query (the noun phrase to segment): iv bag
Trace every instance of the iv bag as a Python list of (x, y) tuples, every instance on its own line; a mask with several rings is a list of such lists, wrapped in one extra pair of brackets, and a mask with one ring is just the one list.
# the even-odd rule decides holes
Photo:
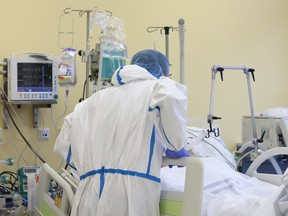
[[(106, 81), (110, 82), (113, 75), (116, 70), (120, 67), (125, 65), (126, 61), (124, 55), (125, 51), (109, 50), (104, 50), (100, 48), (102, 44), (98, 43), (96, 45), (95, 51), (95, 55), (93, 55), (92, 64), (91, 66), (92, 70), (92, 75), (93, 75), (91, 80), (99, 80)], [(105, 52), (105, 56), (104, 57), (103, 52)]]
[(72, 48), (66, 48), (61, 54), (58, 66), (58, 82), (59, 86), (63, 87), (67, 87), (76, 85), (77, 80), (76, 65), (76, 50)]
[(105, 29), (103, 29), (102, 33), (99, 37), (100, 40), (102, 53), (103, 57), (112, 58), (116, 57), (118, 59), (120, 58), (126, 60), (127, 58), (127, 53), (126, 38), (124, 28), (124, 23), (121, 19), (111, 16), (105, 20)]
[[(108, 53), (106, 50), (106, 58), (104, 53), (102, 60), (101, 76), (102, 80), (111, 80), (113, 73), (120, 67), (125, 65), (125, 58), (123, 58), (124, 56), (124, 51), (115, 51), (110, 50), (108, 56), (110, 56), (110, 57), (107, 57), (107, 53)], [(104, 49), (103, 54), (105, 51)], [(115, 57), (111, 57), (111, 56), (113, 56)]]
[(125, 34), (124, 29), (124, 24), (122, 20), (112, 16), (110, 16), (106, 21), (106, 27), (102, 34), (99, 38), (101, 43), (100, 47), (101, 47), (102, 64), (101, 71), (101, 78), (104, 80), (110, 80), (115, 70), (124, 65), (127, 58), (127, 50)]

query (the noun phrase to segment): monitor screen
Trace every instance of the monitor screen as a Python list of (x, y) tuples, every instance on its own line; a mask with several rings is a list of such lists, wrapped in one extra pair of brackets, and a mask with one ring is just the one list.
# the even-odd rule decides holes
[(18, 84), (17, 88), (18, 92), (50, 92), (52, 91), (53, 77), (53, 67), (52, 63), (32, 63), (18, 62), (17, 67), (17, 84)]

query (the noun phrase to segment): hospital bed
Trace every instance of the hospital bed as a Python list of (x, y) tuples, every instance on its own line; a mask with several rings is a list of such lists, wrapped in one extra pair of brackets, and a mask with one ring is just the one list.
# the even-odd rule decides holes
[[(172, 159), (164, 157), (163, 160), (163, 166), (167, 165), (186, 166), (186, 179), (185, 192), (177, 192), (161, 191), (161, 200), (160, 205), (161, 215), (166, 216), (170, 215), (181, 216), (186, 216), (191, 215), (195, 216), (200, 215), (201, 211), (202, 197), (203, 169), (202, 163), (198, 158), (190, 157), (191, 158)], [(37, 190), (35, 209), (35, 214), (38, 215), (51, 216), (53, 215), (68, 216), (71, 210), (71, 205), (77, 185), (65, 169), (59, 174), (46, 163), (41, 166), (40, 179)], [(57, 182), (57, 187), (62, 188), (62, 192), (56, 200), (52, 198), (51, 191), (51, 182)]]
[[(161, 191), (160, 212), (161, 216), (198, 216), (203, 215), (203, 209), (207, 207), (206, 204), (210, 202), (206, 197), (208, 192), (213, 189), (211, 185), (215, 185), (214, 181), (228, 183), (231, 185), (234, 180), (227, 179), (236, 173), (238, 175), (243, 175), (238, 178), (236, 184), (240, 181), (245, 181), (248, 177), (241, 173), (237, 173), (223, 161), (213, 157), (201, 158), (195, 157), (176, 159), (172, 159), (164, 157), (162, 162), (165, 167), (161, 168), (166, 172), (166, 176), (161, 173), (161, 181), (163, 186)], [(67, 171), (63, 170), (63, 172), (59, 174), (47, 164), (43, 164), (41, 170), (40, 179), (37, 191), (35, 209), (35, 214), (48, 216), (53, 215), (61, 215), (65, 216), (70, 214), (71, 209), (71, 205), (77, 185), (73, 180)], [(279, 187), (262, 181), (255, 180), (255, 178), (251, 178), (252, 183), (245, 183), (245, 187), (240, 188), (244, 193), (253, 189), (258, 191), (257, 186), (260, 182), (262, 188), (268, 193), (277, 192)], [(51, 181), (56, 182), (57, 187), (62, 189), (57, 200), (51, 198)], [(268, 201), (271, 210), (275, 197), (269, 201), (265, 200), (261, 205), (266, 206)], [(257, 173), (257, 168), (253, 166), (251, 173)], [(208, 184), (204, 177), (207, 178), (207, 173), (210, 173), (210, 181), (208, 175)], [(250, 201), (251, 197), (246, 200), (242, 200), (242, 204)], [(260, 178), (269, 179), (269, 177), (259, 175)], [(281, 176), (277, 178), (276, 182), (281, 182)], [(210, 164), (207, 168), (205, 163), (210, 160)], [(167, 165), (176, 165), (170, 169)], [(213, 175), (218, 172), (218, 179)], [(264, 159), (260, 157), (258, 162)], [(264, 193), (260, 191), (260, 196)], [(234, 199), (233, 203), (238, 203)], [(179, 168), (177, 166), (186, 166)], [(253, 196), (256, 194), (253, 190)], [(219, 194), (225, 198), (223, 194)], [(225, 176), (220, 176), (224, 173)], [(223, 198), (214, 200), (220, 200)]]
[[(35, 200), (35, 215), (46, 216), (51, 216), (55, 215), (62, 216), (68, 216), (71, 210), (71, 206), (77, 186), (66, 173), (64, 169), (61, 174), (58, 173), (53, 169), (45, 162), (41, 167), (40, 175), (40, 179), (37, 188)], [(56, 191), (54, 195), (52, 187), (55, 187), (59, 189), (59, 191)]]
[[(244, 174), (236, 171), (230, 167), (228, 163), (215, 157), (204, 157), (198, 158), (203, 169), (201, 174), (203, 176), (201, 184), (202, 191), (199, 200), (202, 200), (201, 205), (201, 215), (210, 216), (234, 215), (269, 216), (288, 216), (288, 193), (287, 189), (288, 181), (288, 174), (277, 175), (258, 173), (258, 167), (265, 161), (272, 156), (277, 155), (287, 155), (288, 150), (285, 146), (268, 150), (256, 158), (248, 170), (250, 176)], [(188, 171), (186, 167), (182, 168), (173, 167), (172, 169), (166, 167), (161, 170), (162, 191), (161, 196), (163, 198), (163, 192), (167, 191), (170, 195), (176, 192), (186, 193), (188, 181), (192, 181), (196, 177), (192, 170), (192, 175), (187, 178)], [(194, 207), (192, 202), (184, 198), (183, 205), (190, 204), (190, 208), (187, 215), (198, 215), (191, 213)], [(173, 213), (168, 215), (182, 215)]]

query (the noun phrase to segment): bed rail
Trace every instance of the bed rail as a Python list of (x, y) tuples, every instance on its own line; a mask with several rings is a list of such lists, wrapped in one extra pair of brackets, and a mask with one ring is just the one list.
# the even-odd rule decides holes
[(163, 157), (162, 165), (167, 165), (186, 166), (185, 184), (184, 191), (184, 200), (182, 212), (182, 216), (200, 216), (201, 214), (201, 210), (203, 195), (203, 178), (204, 168), (203, 164), (199, 158), (195, 157), (186, 157), (177, 159), (173, 159), (165, 157)]
[[(43, 215), (48, 216), (56, 215), (63, 216), (69, 216), (70, 212), (71, 205), (74, 197), (74, 192), (70, 184), (53, 169), (46, 163), (41, 166), (40, 179), (37, 189), (36, 196), (35, 202), (36, 200), (35, 211), (36, 215), (43, 216)], [(51, 180), (55, 181), (63, 190), (62, 196), (57, 200), (52, 199), (50, 193), (49, 189), (50, 189)]]
[[(37, 189), (36, 202), (36, 215), (61, 215), (65, 216), (69, 215), (70, 210), (72, 201), (74, 196), (74, 188), (72, 184), (67, 182), (67, 179), (59, 174), (46, 163), (41, 166), (41, 173), (39, 184)], [(162, 164), (165, 165), (186, 166), (185, 186), (184, 190), (182, 216), (200, 216), (201, 214), (202, 199), (203, 193), (203, 164), (199, 158), (191, 157), (175, 159), (164, 157), (163, 158)], [(61, 200), (61, 205), (58, 207), (56, 207), (55, 202), (49, 195), (49, 189), (51, 181), (52, 180), (56, 181), (63, 190), (63, 196)]]

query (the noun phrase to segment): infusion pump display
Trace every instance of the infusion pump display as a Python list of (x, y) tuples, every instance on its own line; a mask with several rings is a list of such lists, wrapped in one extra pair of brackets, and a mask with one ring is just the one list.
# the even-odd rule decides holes
[(57, 77), (57, 60), (44, 59), (31, 57), (13, 57), (8, 60), (8, 97), (11, 102), (19, 103), (23, 102), (24, 103), (34, 102), (45, 103), (55, 103), (58, 97), (58, 93), (57, 86), (58, 88)]

